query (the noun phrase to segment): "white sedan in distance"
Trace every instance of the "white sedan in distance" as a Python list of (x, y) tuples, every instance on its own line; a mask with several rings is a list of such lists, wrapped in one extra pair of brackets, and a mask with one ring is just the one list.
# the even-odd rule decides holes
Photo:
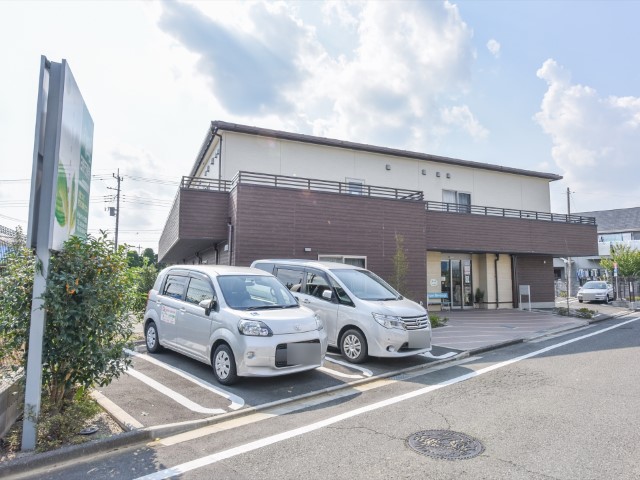
[(613, 286), (603, 281), (588, 281), (580, 288), (577, 294), (578, 301), (581, 303), (584, 301), (597, 301), (607, 303), (614, 298)]

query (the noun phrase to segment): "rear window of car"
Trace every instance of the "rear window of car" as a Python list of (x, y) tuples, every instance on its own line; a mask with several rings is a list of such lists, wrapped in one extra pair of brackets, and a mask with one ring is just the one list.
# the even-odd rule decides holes
[(161, 294), (172, 298), (179, 299), (183, 298), (187, 278), (182, 276), (173, 275), (169, 274), (167, 278), (164, 288), (161, 293)]

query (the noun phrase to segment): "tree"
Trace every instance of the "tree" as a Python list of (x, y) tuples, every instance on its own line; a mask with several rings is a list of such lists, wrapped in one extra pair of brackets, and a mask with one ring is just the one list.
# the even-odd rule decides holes
[(137, 252), (133, 249), (127, 251), (127, 262), (129, 267), (140, 267), (142, 264), (142, 259)]
[[(104, 234), (99, 238), (82, 239), (73, 237), (66, 241), (61, 251), (52, 254), (43, 299), (47, 317), (42, 354), (42, 370), (43, 385), (55, 410), (61, 413), (77, 389), (106, 385), (119, 376), (131, 362), (124, 352), (124, 347), (130, 347), (133, 334), (133, 318), (129, 315), (136, 295), (134, 277), (127, 265), (127, 251), (122, 245), (115, 253), (113, 244)], [(22, 353), (18, 362), (23, 366), (26, 361), (26, 345), (31, 314), (35, 258), (25, 244), (9, 250), (7, 262), (0, 275), (0, 353), (13, 349)]]
[(603, 258), (601, 261), (601, 266), (613, 273), (614, 265), (614, 261), (618, 266), (618, 275), (621, 277), (640, 277), (640, 251), (624, 244), (611, 245), (611, 258)]
[(79, 386), (86, 388), (107, 385), (125, 370), (130, 361), (123, 351), (125, 347), (130, 348), (133, 335), (133, 320), (129, 314), (135, 299), (135, 278), (127, 266), (127, 250), (123, 245), (114, 252), (113, 242), (107, 240), (105, 234), (99, 238), (89, 237), (86, 241), (75, 236), (66, 241), (62, 250), (53, 254), (51, 258), (44, 299), (47, 321), (43, 353), (43, 379), (53, 405), (62, 410), (65, 398)]
[(393, 258), (393, 273), (391, 281), (391, 285), (400, 293), (404, 296), (407, 296), (406, 277), (408, 270), (408, 262), (404, 247), (404, 239), (402, 235), (395, 233), (396, 251)]
[(35, 271), (36, 260), (31, 250), (27, 248), (26, 241), (21, 229), (18, 227), (15, 238), (6, 251), (0, 270), (0, 358), (10, 363), (14, 370), (24, 365), (26, 344), (28, 337), (28, 326), (30, 321), (32, 300), (33, 283)]
[(145, 249), (142, 254), (142, 257), (148, 259), (149, 264), (153, 265), (157, 264), (157, 254), (155, 254), (153, 249), (151, 248), (145, 248)]

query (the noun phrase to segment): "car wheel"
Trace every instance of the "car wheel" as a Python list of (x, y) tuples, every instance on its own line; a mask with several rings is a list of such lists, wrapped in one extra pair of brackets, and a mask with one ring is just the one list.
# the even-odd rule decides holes
[(162, 350), (162, 346), (160, 345), (158, 332), (156, 324), (152, 321), (147, 324), (145, 332), (145, 342), (148, 353), (156, 353)]
[(212, 364), (213, 371), (217, 381), (221, 384), (226, 385), (230, 385), (234, 383), (238, 380), (234, 355), (230, 347), (225, 344), (220, 344), (216, 349), (213, 355)]
[(608, 294), (607, 294), (604, 301), (604, 304), (609, 304), (610, 299), (609, 298)]
[(361, 363), (365, 361), (367, 357), (367, 343), (363, 333), (355, 329), (350, 329), (343, 334), (341, 339), (340, 346), (342, 355), (351, 363)]
[(577, 300), (580, 302), (578, 303), (583, 303), (583, 300), (581, 299)]

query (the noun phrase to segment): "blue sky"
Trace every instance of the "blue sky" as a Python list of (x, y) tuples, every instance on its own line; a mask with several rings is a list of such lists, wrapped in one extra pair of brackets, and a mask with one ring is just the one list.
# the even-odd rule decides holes
[(507, 2), (466, 0), (455, 2), (107, 2), (0, 2), (0, 37), (4, 62), (0, 104), (0, 159), (0, 225), (26, 228), (33, 144), (39, 58), (42, 53), (55, 62), (67, 59), (95, 122), (90, 231), (114, 230), (114, 219), (105, 211), (113, 202), (114, 172), (124, 175), (120, 240), (135, 246), (156, 247), (181, 175), (187, 175), (210, 122), (217, 119), (560, 174), (565, 179), (551, 184), (552, 211), (566, 213), (566, 188), (572, 189), (572, 212), (631, 207), (639, 205), (640, 101), (640, 63), (636, 61), (640, 35), (640, 1)]

